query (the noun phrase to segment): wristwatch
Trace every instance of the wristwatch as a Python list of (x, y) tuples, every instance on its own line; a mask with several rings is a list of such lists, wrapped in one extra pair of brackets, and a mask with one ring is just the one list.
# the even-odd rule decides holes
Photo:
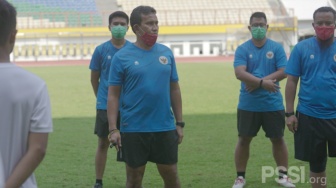
[(287, 113), (286, 111), (285, 115), (286, 117), (290, 117), (291, 116), (296, 114), (293, 112), (291, 112)]
[(184, 128), (185, 124), (185, 122), (176, 122), (176, 126), (180, 126), (180, 127)]

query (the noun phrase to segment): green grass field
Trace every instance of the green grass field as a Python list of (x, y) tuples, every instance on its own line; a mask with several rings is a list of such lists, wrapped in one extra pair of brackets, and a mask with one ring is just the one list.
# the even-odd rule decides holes
[[(235, 79), (232, 63), (199, 63), (193, 64), (187, 63), (178, 65), (183, 101), (183, 109), (186, 126), (184, 130), (185, 138), (179, 149), (179, 173), (183, 188), (231, 188), (236, 175), (234, 164), (234, 150), (237, 139), (236, 120), (236, 107), (238, 99), (240, 82)], [(47, 154), (44, 160), (35, 173), (40, 188), (90, 188), (95, 182), (94, 159), (97, 144), (97, 138), (93, 133), (95, 110), (95, 99), (90, 83), (90, 72), (87, 66), (61, 66), (59, 67), (27, 67), (26, 69), (37, 74), (47, 82), (52, 104), (54, 131), (50, 136)], [(279, 187), (274, 180), (276, 176), (266, 179), (266, 183), (262, 183), (262, 166), (275, 166), (271, 150), (271, 144), (261, 130), (251, 145), (250, 158), (247, 169), (247, 188), (268, 188)], [(116, 161), (116, 151), (112, 148), (109, 152), (109, 158), (105, 172), (104, 181), (104, 188), (120, 188), (125, 187), (125, 164)], [(143, 182), (144, 188), (161, 188), (163, 184), (154, 164), (148, 163)], [(294, 159), (293, 144), (293, 135), (286, 129), (285, 136), (289, 152), (289, 166), (305, 167), (304, 176), (307, 182), (309, 169), (306, 163)], [(336, 187), (336, 173), (334, 169), (336, 164), (335, 160), (329, 160), (328, 165), (328, 188)], [(297, 187), (304, 188), (311, 186), (307, 183), (297, 183)], [(281, 87), (284, 91), (284, 80)]]

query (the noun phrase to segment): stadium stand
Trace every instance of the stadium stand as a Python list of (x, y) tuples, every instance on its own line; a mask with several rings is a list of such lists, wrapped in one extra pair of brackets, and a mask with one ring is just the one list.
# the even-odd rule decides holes
[(22, 28), (40, 28), (41, 26), (46, 27), (58, 27), (97, 26), (102, 26), (102, 19), (101, 15), (97, 9), (95, 0), (83, 0), (79, 1), (71, 0), (11, 0), (8, 1), (12, 3), (16, 6), (18, 13), (18, 25)]
[[(159, 1), (155, 0), (146, 0), (146, 4), (154, 7), (158, 12), (158, 16), (160, 19), (160, 25), (197, 25), (228, 24), (244, 24), (248, 23), (247, 19), (255, 10), (263, 11), (272, 19), (275, 17), (279, 16), (278, 8), (274, 8), (273, 4), (280, 5), (279, 0), (253, 0), (255, 1), (247, 0), (209, 0), (205, 1), (201, 0), (163, 0)], [(117, 0), (119, 7), (126, 12), (129, 13), (137, 6), (143, 4), (143, 0)]]
[[(145, 0), (83, 0), (79, 1), (71, 0), (10, 0), (18, 10), (18, 30), (17, 45), (12, 56), (15, 61), (24, 61), (28, 60), (37, 61), (56, 59), (60, 60), (77, 59), (90, 59), (96, 46), (110, 37), (107, 27), (108, 16), (112, 11), (122, 10), (129, 14), (137, 6), (143, 4), (153, 6), (157, 11), (160, 28), (160, 36), (158, 41), (171, 48), (176, 56), (203, 56), (232, 55), (239, 44), (251, 37), (247, 29), (249, 18), (252, 12), (261, 11), (266, 12), (270, 26), (269, 36), (285, 46), (290, 46), (295, 40), (295, 33), (296, 25), (294, 17), (289, 15), (281, 0), (208, 0)], [(134, 34), (129, 30), (127, 37), (130, 41), (135, 40)]]
[[(142, 4), (143, 0), (81, 0), (80, 2), (73, 0), (9, 0), (17, 7), (18, 13), (18, 24), (21, 28), (76, 27), (81, 27), (104, 26), (103, 22), (111, 11), (120, 9), (130, 14), (134, 7)], [(265, 12), (271, 20), (280, 16), (284, 16), (286, 12), (279, 12), (279, 7), (282, 1), (276, 0), (242, 0), (238, 1), (234, 0), (210, 0), (206, 1), (200, 0), (163, 0), (159, 1), (155, 0), (147, 0), (146, 4), (156, 8), (160, 19), (160, 25), (166, 26), (173, 25), (202, 25), (225, 24), (244, 24), (249, 23), (247, 19), (251, 13), (257, 10)]]

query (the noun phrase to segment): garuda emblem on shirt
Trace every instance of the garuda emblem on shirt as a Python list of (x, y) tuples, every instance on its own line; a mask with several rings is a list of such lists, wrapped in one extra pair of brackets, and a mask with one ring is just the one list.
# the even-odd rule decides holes
[(274, 57), (274, 53), (272, 51), (268, 51), (266, 54), (266, 56), (268, 59), (272, 59)]
[(166, 65), (168, 63), (168, 59), (164, 56), (160, 56), (159, 59), (160, 63), (164, 65)]

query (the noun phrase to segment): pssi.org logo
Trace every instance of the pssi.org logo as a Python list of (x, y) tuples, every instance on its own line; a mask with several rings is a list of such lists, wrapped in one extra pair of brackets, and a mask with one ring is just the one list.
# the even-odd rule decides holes
[[(326, 177), (311, 177), (306, 179), (306, 171), (305, 166), (290, 166), (287, 170), (288, 177), (290, 177), (292, 183), (296, 184), (297, 183), (318, 183), (322, 185), (326, 185), (327, 181)], [(268, 179), (269, 180), (273, 181), (274, 180), (279, 183), (279, 171), (286, 171), (286, 167), (278, 167), (274, 168), (273, 166), (262, 166), (262, 173), (261, 171), (262, 179), (262, 183), (266, 183)], [(271, 179), (268, 178), (273, 178)]]

